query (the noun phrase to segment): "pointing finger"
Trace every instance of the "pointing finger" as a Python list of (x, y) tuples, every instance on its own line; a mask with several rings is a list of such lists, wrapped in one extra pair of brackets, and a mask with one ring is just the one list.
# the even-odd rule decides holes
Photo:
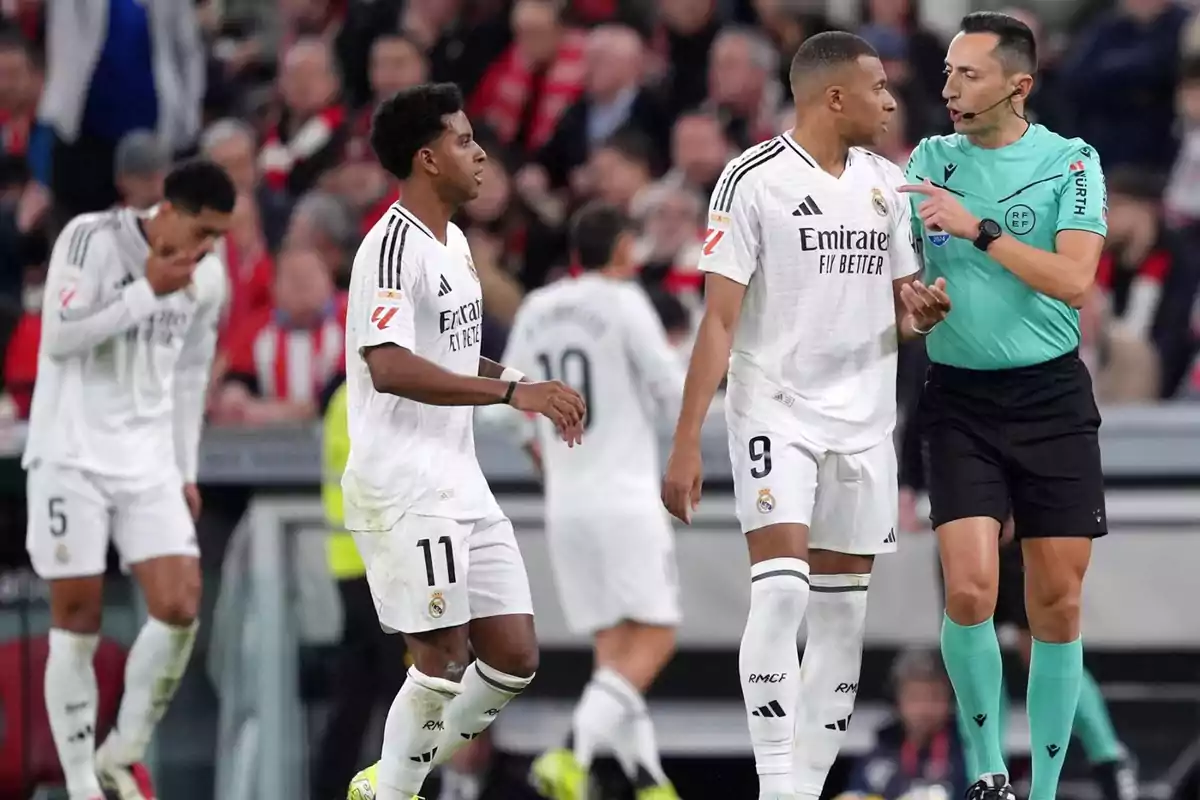
[(935, 193), (936, 189), (932, 184), (926, 183), (921, 184), (908, 184), (897, 187), (897, 191), (901, 193), (908, 193), (919, 194), (929, 196)]

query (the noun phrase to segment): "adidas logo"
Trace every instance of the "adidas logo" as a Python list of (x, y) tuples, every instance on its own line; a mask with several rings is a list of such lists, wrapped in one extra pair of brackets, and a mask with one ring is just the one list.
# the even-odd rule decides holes
[(1046, 750), (1051, 759), (1054, 759), (1060, 751), (1060, 747), (1054, 744), (1046, 745)]
[(976, 714), (973, 719), (977, 726), (982, 727), (985, 723), (987, 719), (987, 714)]
[(432, 762), (436, 755), (439, 748), (435, 747), (433, 749), (417, 756), (410, 757), (410, 761), (417, 763), (428, 763)]
[(469, 741), (473, 740), (479, 736), (481, 732), (470, 733), (464, 733), (459, 734), (465, 740)]
[(793, 216), (823, 215), (823, 212), (810, 195), (805, 198), (792, 213)]
[(767, 718), (781, 718), (786, 716), (786, 713), (780, 704), (773, 699), (769, 704), (763, 706), (751, 712), (752, 716)]
[(842, 732), (846, 731), (852, 717), (852, 713), (845, 718), (825, 725), (825, 729)]
[(885, 538), (884, 543), (887, 544), (892, 543), (896, 543), (896, 538), (894, 528), (891, 528), (889, 532)]
[(439, 288), (437, 296), (440, 297), (444, 297), (452, 291), (451, 287), (444, 275), (440, 277)]

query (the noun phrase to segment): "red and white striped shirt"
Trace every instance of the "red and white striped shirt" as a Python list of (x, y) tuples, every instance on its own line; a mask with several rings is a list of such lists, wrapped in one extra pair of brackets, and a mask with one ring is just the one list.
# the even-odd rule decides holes
[(317, 324), (305, 327), (290, 326), (277, 312), (263, 315), (255, 322), (243, 329), (243, 335), (238, 336), (230, 353), (228, 379), (242, 382), (255, 394), (266, 399), (319, 403), (328, 386), (345, 372), (345, 304), (339, 300)]

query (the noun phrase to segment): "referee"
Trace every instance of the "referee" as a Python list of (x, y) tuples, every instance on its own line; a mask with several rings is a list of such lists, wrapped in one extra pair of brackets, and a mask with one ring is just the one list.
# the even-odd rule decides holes
[[(993, 621), (998, 587), (998, 540), (1002, 521), (1012, 514), (1024, 558), (1028, 617), (1032, 640), (1028, 700), (1033, 769), (1030, 800), (1053, 800), (1070, 738), (1083, 672), (1079, 598), (1094, 538), (1107, 532), (1098, 437), (1100, 420), (1087, 370), (1079, 359), (1079, 306), (1093, 281), (1106, 233), (1104, 180), (1097, 153), (1082, 140), (1068, 140), (1024, 118), (1024, 106), (1033, 86), (1037, 63), (1034, 37), (1026, 25), (1007, 15), (981, 12), (966, 16), (948, 50), (944, 95), (956, 133), (919, 142), (907, 170), (914, 206), (914, 237), (922, 244), (928, 281), (943, 277), (956, 304), (947, 318), (928, 333), (929, 374), (917, 412), (928, 452), (932, 521), (937, 533), (947, 596), (941, 646), (979, 775), (967, 796), (979, 800), (1014, 799), (1001, 749), (1001, 655)], [(914, 312), (928, 299), (909, 291), (903, 300)]]

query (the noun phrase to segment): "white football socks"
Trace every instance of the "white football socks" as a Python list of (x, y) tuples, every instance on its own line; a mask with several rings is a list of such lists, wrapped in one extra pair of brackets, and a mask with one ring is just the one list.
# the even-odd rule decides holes
[(669, 784), (668, 779), (662, 767), (655, 730), (644, 696), (617, 671), (602, 667), (593, 677), (593, 681), (600, 683), (623, 695), (625, 699), (623, 704), (627, 711), (616, 732), (610, 746), (623, 771), (637, 789)]
[(434, 765), (439, 743), (444, 729), (444, 713), (447, 705), (463, 691), (460, 684), (449, 680), (427, 676), (413, 667), (408, 670), (408, 676), (389, 709), (385, 724), (382, 751), (378, 772), (377, 800), (409, 800), (420, 793), (423, 783)]
[(100, 637), (94, 634), (78, 634), (53, 628), (49, 632), (49, 650), (45, 672), (44, 694), (52, 735), (63, 771), (68, 793), (72, 800), (91, 800), (102, 796), (95, 768), (95, 727), (97, 723), (98, 690), (93, 661)]
[(794, 558), (775, 558), (751, 565), (750, 607), (739, 651), (739, 668), (750, 736), (759, 778), (760, 798), (793, 796), (792, 767), (795, 711), (800, 688), (797, 638), (809, 598), (809, 566), (805, 561)]
[(799, 798), (819, 798), (829, 772), (846, 737), (858, 689), (867, 611), (867, 592), (870, 576), (866, 574), (811, 575), (811, 591), (807, 612), (807, 639), (801, 668), (800, 693), (795, 734), (794, 785)]
[(444, 713), (444, 729), (438, 744), (435, 764), (448, 762), (452, 755), (488, 728), (506, 705), (529, 685), (534, 677), (520, 678), (503, 673), (477, 659), (468, 668), (461, 684), (461, 693), (449, 704)]
[(125, 668), (124, 691), (115, 727), (102, 745), (96, 757), (100, 764), (128, 765), (142, 760), (154, 730), (167, 710), (190, 659), (198, 628), (197, 621), (185, 627), (173, 626), (150, 617), (143, 626), (129, 653)]
[(626, 717), (636, 711), (636, 704), (630, 700), (626, 682), (612, 670), (602, 668), (596, 672), (586, 686), (573, 714), (572, 733), (572, 750), (577, 761), (586, 771), (590, 768), (597, 753), (603, 749), (615, 750), (616, 735)]

